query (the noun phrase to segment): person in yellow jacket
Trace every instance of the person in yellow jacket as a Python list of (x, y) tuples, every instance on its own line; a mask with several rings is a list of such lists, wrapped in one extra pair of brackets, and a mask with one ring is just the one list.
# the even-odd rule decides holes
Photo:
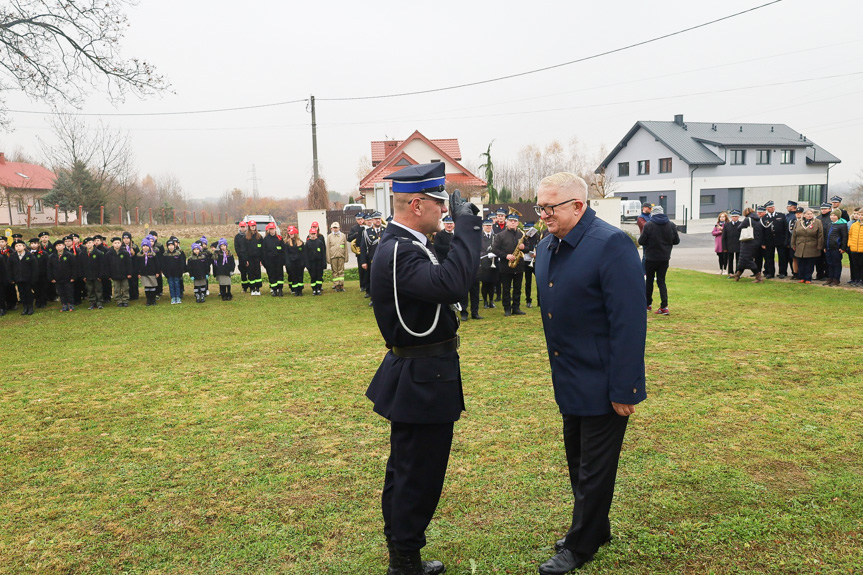
[(853, 222), (849, 224), (848, 239), (848, 244), (851, 273), (851, 278), (850, 285), (858, 287), (863, 287), (863, 208), (857, 208), (851, 217)]
[(333, 289), (337, 292), (344, 292), (344, 277), (345, 263), (348, 257), (349, 251), (349, 245), (346, 234), (341, 233), (339, 222), (333, 222), (331, 225), (331, 232), (327, 237), (326, 251), (327, 263), (331, 266), (333, 285)]

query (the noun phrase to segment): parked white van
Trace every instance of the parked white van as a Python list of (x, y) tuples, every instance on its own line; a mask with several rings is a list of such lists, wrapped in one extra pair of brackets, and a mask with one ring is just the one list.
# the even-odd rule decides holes
[(642, 203), (637, 200), (623, 200), (621, 203), (621, 221), (623, 222), (629, 220), (636, 220), (641, 213), (641, 209)]

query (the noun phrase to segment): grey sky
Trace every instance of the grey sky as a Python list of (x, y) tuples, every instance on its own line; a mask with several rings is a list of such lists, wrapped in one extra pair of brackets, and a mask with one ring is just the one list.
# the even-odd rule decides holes
[[(576, 138), (592, 148), (613, 147), (636, 120), (670, 120), (679, 112), (689, 121), (787, 123), (843, 160), (831, 172), (831, 183), (853, 180), (863, 165), (863, 148), (857, 135), (863, 127), (863, 42), (857, 30), (863, 14), (863, 4), (846, 0), (788, 0), (730, 20), (652, 44), (597, 59), (523, 77), (458, 90), (398, 98), (337, 102), (320, 99), (397, 93), (467, 83), (557, 64), (655, 37), (762, 4), (768, 0), (684, 1), (526, 2), (325, 2), (143, 0), (132, 12), (123, 54), (148, 60), (171, 81), (175, 93), (144, 101), (131, 98), (116, 108), (95, 93), (82, 111), (93, 113), (174, 112), (259, 105), (317, 96), (319, 162), (331, 190), (355, 191), (358, 158), (370, 154), (369, 141), (387, 138), (404, 139), (416, 129), (431, 138), (459, 138), (463, 157), (476, 162), (491, 140), (497, 162), (513, 160), (522, 146)], [(110, 125), (130, 132), (140, 174), (175, 174), (190, 197), (211, 197), (236, 186), (251, 191), (251, 166), (256, 164), (260, 194), (281, 197), (304, 196), (312, 170), (310, 118), (303, 103), (242, 111), (193, 115), (102, 118)], [(39, 149), (34, 137), (51, 138), (43, 116), (12, 113), (15, 132), (0, 135), (0, 148), (9, 151), (18, 145), (35, 156)], [(48, 110), (23, 96), (6, 93), (11, 109)]]

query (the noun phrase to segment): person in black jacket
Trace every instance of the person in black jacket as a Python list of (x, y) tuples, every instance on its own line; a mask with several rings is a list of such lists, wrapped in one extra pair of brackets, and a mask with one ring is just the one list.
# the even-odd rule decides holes
[(300, 238), (298, 229), (294, 226), (290, 225), (287, 230), (288, 235), (285, 241), (285, 266), (288, 272), (288, 283), (293, 296), (302, 296), (304, 285), (304, 274), (305, 258), (304, 254), (305, 244)]
[[(230, 252), (228, 248), (228, 241), (224, 238), (220, 238), (217, 245), (218, 251), (215, 253), (213, 263), (213, 271), (219, 284), (221, 301), (228, 301), (232, 300), (231, 287), (231, 275), (234, 270), (235, 264), (234, 256)], [(282, 258), (281, 251), (278, 256)]]
[(145, 291), (146, 301), (146, 306), (153, 306), (157, 305), (158, 279), (161, 275), (160, 261), (153, 248), (152, 240), (148, 237), (141, 241), (141, 253), (137, 256), (138, 260), (138, 273)]
[(723, 251), (728, 253), (728, 266), (727, 271), (728, 275), (728, 279), (733, 279), (735, 273), (735, 269), (738, 269), (740, 264), (740, 236), (743, 223), (740, 219), (741, 214), (739, 210), (733, 209), (730, 213), (730, 221), (723, 226), (722, 235), (722, 245)]
[(30, 251), (36, 259), (37, 264), (37, 277), (33, 284), (34, 300), (35, 308), (45, 308), (47, 301), (47, 287), (48, 283), (47, 276), (47, 259), (48, 255), (42, 249), (38, 238), (34, 238), (30, 240)]
[(247, 279), (250, 291), (252, 296), (260, 296), (260, 291), (262, 286), (261, 273), (261, 266), (263, 255), (263, 238), (257, 230), (257, 223), (253, 220), (248, 222), (248, 226), (245, 238), (245, 248)]
[(47, 260), (49, 256), (55, 253), (54, 246), (50, 239), (50, 235), (47, 231), (43, 231), (38, 234), (39, 242), (39, 248), (45, 256), (45, 264), (46, 274), (45, 283), (46, 287), (45, 300), (41, 306), (37, 297), (36, 308), (45, 307), (45, 304), (49, 301), (57, 301), (57, 295), (55, 285), (51, 283), (47, 279)]
[[(109, 277), (112, 281), (114, 298), (117, 302), (118, 307), (128, 307), (130, 299), (130, 281), (133, 277), (134, 267), (133, 262), (134, 256), (137, 252), (137, 247), (130, 243), (130, 241), (124, 243), (120, 237), (112, 237), (112, 249), (105, 254), (105, 264)], [(137, 276), (135, 276), (135, 282), (137, 286)]]
[(49, 257), (47, 269), (48, 277), (49, 281), (55, 285), (61, 304), (61, 312), (74, 311), (74, 297), (73, 288), (77, 271), (77, 258), (72, 254), (66, 252), (64, 240), (57, 239), (54, 244), (55, 253)]
[(163, 273), (167, 280), (171, 297), (171, 304), (182, 304), (182, 293), (181, 286), (185, 270), (186, 262), (185, 255), (180, 251), (176, 242), (172, 239), (166, 243), (166, 251), (163, 256), (162, 260), (163, 264)]
[(498, 280), (497, 257), (491, 250), (492, 243), (495, 236), (492, 230), (493, 222), (490, 218), (484, 221), (482, 227), (480, 254), (480, 269), (481, 293), (483, 301), (483, 307), (487, 309), (496, 307), (494, 303), (495, 295), (495, 291), (498, 284)]
[[(368, 216), (367, 223), (372, 223), (364, 229), (361, 237), (361, 241), (358, 241), (361, 250), (358, 260), (360, 268), (366, 270), (367, 274), (371, 270), (371, 266), (376, 253), (379, 242), (384, 230), (381, 219), (382, 214), (376, 210)], [(372, 287), (371, 281), (367, 282), (365, 297), (370, 298)]]
[(433, 244), (435, 254), (439, 262), (445, 261), (451, 246), (453, 236), (454, 224), (452, 218), (449, 216), (445, 216), (442, 220), (444, 229), (439, 231), (434, 235)]
[(756, 260), (757, 255), (760, 251), (763, 240), (763, 232), (764, 228), (760, 225), (758, 217), (755, 212), (749, 208), (746, 208), (741, 229), (741, 235), (746, 228), (752, 228), (753, 239), (740, 241), (740, 256), (739, 265), (737, 270), (733, 277), (738, 282), (744, 270), (751, 270), (755, 278), (755, 283), (761, 283), (763, 280), (763, 275)]
[[(132, 270), (128, 280), (127, 293), (128, 293), (126, 303), (139, 299), (139, 282), (137, 266), (137, 256), (140, 251), (138, 245), (133, 242), (131, 233), (124, 231), (121, 238), (122, 244), (122, 249), (127, 253), (128, 259), (132, 266)], [(117, 280), (112, 276), (115, 292), (117, 287)], [(120, 307), (128, 307), (127, 305)]]
[(356, 223), (350, 229), (346, 238), (351, 246), (351, 250), (357, 258), (358, 262), (358, 271), (360, 290), (365, 293), (367, 291), (368, 275), (368, 270), (364, 269), (359, 265), (360, 247), (360, 243), (362, 240), (362, 235), (364, 228), (365, 215), (361, 212), (356, 214)]
[(788, 272), (787, 268), (790, 268), (792, 279), (798, 279), (797, 263), (794, 256), (794, 251), (791, 245), (791, 237), (797, 221), (797, 216), (798, 204), (790, 199), (787, 203), (786, 212), (784, 215), (785, 228), (784, 245), (786, 267), (782, 267), (781, 262), (779, 273), (780, 277), (787, 277)]
[(238, 232), (234, 237), (234, 252), (237, 262), (240, 275), (242, 291), (245, 292), (249, 290), (249, 285), (247, 275), (248, 270), (246, 264), (247, 259), (245, 246), (246, 242), (246, 236), (247, 226), (246, 222), (238, 222)]
[[(5, 291), (7, 286), (11, 285), (8, 279), (8, 269), (6, 256), (0, 254), (0, 317), (5, 316), (6, 314), (6, 302)], [(2, 236), (5, 243), (5, 236)]]
[(825, 244), (825, 257), (828, 268), (828, 281), (827, 286), (839, 286), (841, 278), (843, 253), (848, 252), (848, 222), (842, 218), (842, 210), (838, 209), (834, 209), (830, 215), (831, 224), (824, 232)]
[(268, 276), (268, 280), (272, 297), (283, 297), (285, 255), (284, 257), (284, 244), (281, 236), (277, 235), (276, 224), (270, 221), (265, 228), (266, 234), (263, 240), (263, 260)]
[[(15, 285), (8, 281), (1, 286), (3, 291), (0, 295), (4, 300), (4, 309), (11, 311), (17, 309), (18, 300)], [(4, 235), (0, 235), (0, 263), (4, 268), (8, 268), (8, 259), (15, 252), (7, 243), (7, 237)]]
[(514, 253), (516, 248), (523, 252), (525, 248), (524, 239), (524, 232), (518, 229), (519, 217), (514, 213), (508, 215), (506, 219), (506, 229), (495, 236), (492, 245), (492, 249), (501, 264), (499, 270), (504, 316), (519, 315), (526, 315), (520, 308), (521, 295), (524, 270), (524, 258), (519, 259), (515, 267), (510, 267), (509, 263), (516, 260)]
[(19, 239), (13, 243), (14, 253), (8, 258), (9, 268), (8, 279), (17, 287), (19, 299), (23, 308), (21, 315), (33, 315), (33, 286), (38, 278), (37, 259), (28, 251), (26, 243)]
[(87, 296), (90, 304), (88, 310), (103, 309), (103, 298), (102, 279), (105, 272), (104, 255), (96, 248), (94, 238), (88, 236), (83, 242), (86, 249), (85, 255), (81, 261), (83, 269), (83, 277), (87, 290)]
[(524, 242), (525, 246), (524, 255), (525, 268), (524, 283), (525, 303), (528, 308), (532, 308), (532, 282), (534, 274), (534, 262), (536, 246), (539, 242), (540, 236), (532, 222), (525, 222), (524, 228), (525, 234)]
[(192, 243), (192, 254), (188, 259), (186, 264), (187, 270), (193, 282), (194, 290), (197, 303), (204, 303), (206, 298), (208, 278), (211, 266), (211, 260), (203, 252), (203, 246), (199, 243)]
[[(769, 279), (775, 276), (782, 278), (786, 278), (787, 260), (787, 255), (785, 247), (787, 232), (787, 222), (784, 215), (776, 212), (774, 203), (771, 199), (765, 205), (767, 211), (764, 220), (768, 220), (771, 224), (769, 233), (765, 234), (765, 243), (763, 247), (764, 253), (764, 264), (765, 278)], [(774, 262), (775, 256), (778, 256), (778, 272), (776, 269)]]
[(660, 293), (660, 307), (655, 313), (661, 315), (669, 315), (667, 286), (665, 281), (673, 246), (681, 243), (676, 225), (664, 214), (664, 209), (660, 204), (652, 208), (650, 220), (646, 222), (637, 242), (643, 246), (643, 256), (646, 275), (645, 284), (646, 303), (648, 311), (652, 309), (654, 282), (654, 276)]
[(317, 222), (313, 222), (308, 236), (304, 246), (305, 261), (305, 265), (309, 272), (310, 278), (310, 285), (313, 295), (322, 295), (323, 279), (323, 272), (326, 266), (326, 245), (324, 239), (318, 235), (318, 227)]

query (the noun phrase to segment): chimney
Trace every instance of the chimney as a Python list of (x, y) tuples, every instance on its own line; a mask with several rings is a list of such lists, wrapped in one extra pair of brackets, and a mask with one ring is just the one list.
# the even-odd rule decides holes
[(0, 153), (0, 165), (5, 165), (6, 163), (5, 153), (1, 152)]
[(683, 125), (683, 114), (679, 114), (674, 116), (674, 123), (682, 127)]

